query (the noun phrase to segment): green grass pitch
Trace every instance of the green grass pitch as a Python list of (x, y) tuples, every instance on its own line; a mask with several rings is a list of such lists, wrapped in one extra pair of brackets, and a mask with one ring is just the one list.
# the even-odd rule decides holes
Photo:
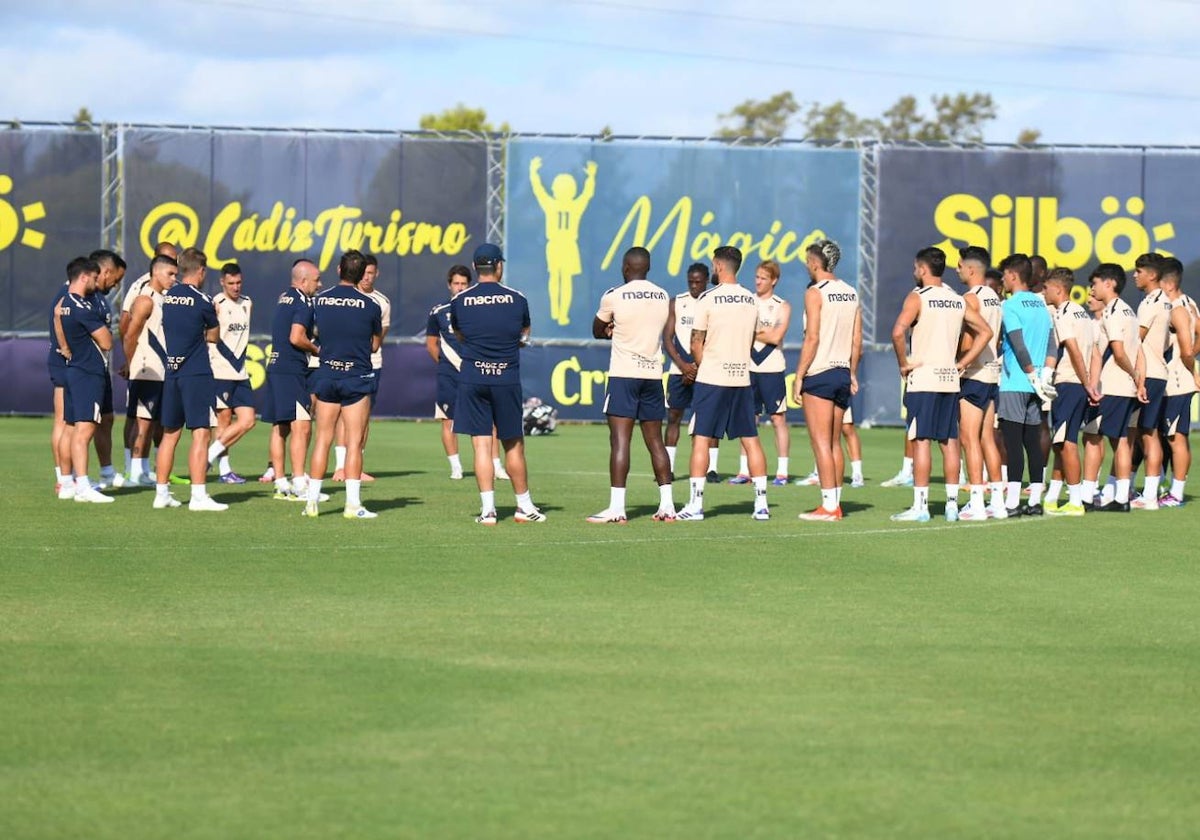
[[(877, 487), (899, 465), (899, 431), (863, 432), (868, 488), (844, 491), (848, 517), (840, 525), (796, 521), (819, 500), (813, 488), (771, 488), (772, 522), (752, 522), (749, 487), (710, 487), (705, 523), (652, 523), (657, 494), (636, 441), (627, 526), (589, 526), (582, 519), (607, 504), (607, 433), (601, 426), (570, 426), (528, 443), (533, 495), (551, 519), (544, 525), (514, 525), (512, 494), (501, 484), (499, 527), (475, 526), (478, 498), (472, 480), (450, 482), (434, 424), (376, 423), (366, 457), (380, 480), (364, 488), (364, 502), (381, 516), (371, 523), (342, 520), (340, 487), (318, 520), (305, 520), (296, 504), (272, 501), (264, 484), (209, 488), (232, 507), (223, 515), (151, 510), (152, 490), (119, 491), (112, 506), (61, 503), (51, 495), (47, 419), (0, 419), (0, 838), (403, 838), (1196, 837), (1200, 822), (1200, 527), (1194, 510), (950, 525), (940, 520), (942, 489), (934, 484), (934, 521), (925, 525), (890, 523), (888, 515), (911, 504), (911, 491)], [(234, 451), (234, 467), (249, 477), (263, 468), (266, 436), (262, 426)], [(793, 429), (794, 472), (810, 466), (807, 437)], [(736, 448), (726, 443), (722, 469), (736, 465)]]

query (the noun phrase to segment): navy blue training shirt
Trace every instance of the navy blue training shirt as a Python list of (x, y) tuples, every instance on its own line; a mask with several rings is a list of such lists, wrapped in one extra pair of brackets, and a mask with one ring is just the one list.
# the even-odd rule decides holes
[(481, 282), (457, 295), (451, 300), (451, 326), (463, 335), (462, 350), (463, 361), (459, 376), (462, 382), (486, 384), (519, 384), (519, 350), (522, 333), (531, 323), (527, 300), (521, 293), (496, 282)]
[(162, 305), (162, 327), (165, 339), (167, 356), (166, 372), (168, 376), (195, 376), (212, 374), (206, 332), (219, 324), (215, 308), (210, 298), (194, 287), (183, 283), (178, 283), (164, 294)]
[(433, 306), (429, 313), (426, 332), (427, 337), (437, 336), (440, 340), (439, 367), (439, 373), (457, 374), (461, 366), (463, 349), (454, 333), (451, 324), (451, 300)]
[(63, 299), (68, 295), (66, 283), (56, 292), (49, 311), (48, 326), (49, 347), (48, 352), (48, 366), (65, 370), (66, 366), (66, 359), (61, 354), (55, 330), (55, 317)]
[(85, 297), (67, 293), (60, 300), (59, 306), (62, 328), (72, 355), (67, 367), (101, 375), (107, 374), (106, 360), (91, 335), (98, 329), (107, 328), (102, 313)]
[(313, 337), (313, 311), (312, 300), (297, 288), (289, 288), (279, 296), (276, 309), (273, 316), (271, 329), (272, 349), (267, 366), (275, 373), (306, 374), (308, 370), (308, 354), (292, 345), (290, 339), (292, 324), (299, 324), (303, 326), (310, 341)]
[(317, 334), (320, 341), (320, 368), (323, 375), (348, 376), (360, 376), (372, 373), (371, 356), (372, 336), (382, 334), (382, 311), (377, 303), (352, 285), (340, 284), (314, 297), (314, 315)]

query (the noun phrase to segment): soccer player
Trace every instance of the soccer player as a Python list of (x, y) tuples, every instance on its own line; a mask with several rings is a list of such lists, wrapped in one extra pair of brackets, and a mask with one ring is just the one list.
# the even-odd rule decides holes
[[(134, 381), (128, 379), (128, 368), (129, 356), (126, 354), (126, 365), (119, 370), (120, 375), (127, 378), (127, 390), (126, 413), (123, 434), (125, 466), (124, 472), (130, 479), (131, 483), (137, 483), (138, 477), (134, 475), (133, 448), (138, 435), (139, 423), (139, 409)], [(133, 306), (139, 296), (141, 296), (150, 280), (151, 273), (149, 269), (145, 273), (137, 278), (123, 293), (120, 313), (118, 317), (118, 333), (124, 350), (125, 337), (130, 327)], [(167, 256), (174, 260), (178, 258), (178, 248), (170, 242), (159, 242), (156, 246), (152, 257)], [(152, 433), (154, 441), (161, 440), (161, 426), (154, 420)], [(153, 484), (153, 477), (147, 474), (145, 484)], [(151, 472), (148, 466), (143, 464), (143, 475)]]
[(93, 488), (88, 475), (88, 451), (100, 420), (108, 370), (104, 354), (112, 348), (112, 332), (95, 302), (96, 283), (101, 272), (100, 266), (91, 258), (77, 257), (67, 265), (68, 288), (58, 305), (60, 352), (65, 359), (64, 421), (72, 427), (70, 437), (74, 500), (78, 502), (110, 503), (115, 500)]
[[(997, 412), (1008, 460), (1006, 504), (1006, 516), (1030, 515), (1039, 516), (1043, 514), (1042, 500), (1045, 462), (1041, 441), (1043, 405), (1055, 396), (1052, 381), (1057, 352), (1052, 323), (1044, 300), (1029, 289), (1033, 267), (1027, 255), (1015, 253), (1001, 261), (1000, 267), (1009, 296), (1002, 304), (1003, 350)], [(1028, 503), (1020, 504), (1021, 483), (1027, 457), (1031, 490)], [(996, 508), (993, 514), (1001, 518)]]
[[(378, 276), (378, 261), (376, 255), (364, 253), (366, 268), (362, 278), (357, 285), (359, 291), (371, 298), (381, 308), (382, 336), (385, 339), (390, 325), (391, 304), (386, 295), (376, 289), (376, 283)], [(335, 470), (331, 479), (337, 483), (345, 480), (346, 444), (345, 420), (339, 417), (335, 438)], [(372, 368), (376, 374), (373, 384), (374, 390), (370, 398), (371, 410), (375, 406), (382, 374), (383, 354), (381, 348), (372, 352), (371, 357)], [(363, 434), (362, 444), (365, 452), (370, 426), (368, 415), (368, 422)], [(360, 479), (367, 482), (374, 481), (374, 477), (363, 470)]]
[[(676, 295), (670, 302), (670, 313), (663, 337), (664, 347), (671, 361), (667, 379), (667, 424), (664, 438), (673, 480), (675, 469), (677, 446), (683, 414), (692, 406), (696, 367), (690, 348), (690, 339), (694, 316), (695, 302), (708, 286), (710, 275), (707, 264), (696, 262), (687, 269), (687, 291)], [(710, 449), (707, 482), (719, 481), (718, 466), (719, 444), (715, 442)]]
[[(272, 347), (267, 366), (267, 391), (264, 416), (272, 425), (269, 449), (276, 490), (274, 498), (287, 501), (305, 501), (307, 493), (306, 459), (311, 429), (311, 399), (307, 381), (309, 356), (320, 353), (314, 341), (313, 298), (320, 286), (319, 269), (311, 260), (300, 258), (292, 266), (290, 287), (279, 296), (272, 322)], [(289, 483), (285, 466), (285, 451), (290, 455), (293, 479)]]
[[(941, 447), (947, 498), (945, 515), (948, 522), (957, 519), (957, 483), (959, 478), (958, 407), (959, 382), (962, 371), (968, 369), (984, 350), (992, 336), (990, 327), (977, 312), (967, 308), (963, 298), (941, 282), (945, 267), (945, 252), (932, 246), (917, 252), (914, 262), (914, 278), (917, 288), (907, 295), (892, 330), (892, 340), (901, 375), (906, 377), (906, 402), (908, 414), (907, 438), (913, 441), (914, 503), (910, 509), (890, 516), (893, 521), (929, 522), (928, 497), (932, 466), (931, 440), (937, 440)], [(965, 327), (973, 336), (972, 346), (964, 353), (959, 354), (960, 338)], [(911, 330), (911, 356), (905, 346)]]
[(373, 519), (378, 515), (366, 509), (361, 502), (362, 451), (378, 374), (372, 364), (372, 354), (380, 349), (383, 334), (382, 313), (379, 305), (359, 288), (369, 264), (364, 254), (355, 249), (343, 253), (338, 268), (339, 284), (314, 298), (314, 323), (321, 342), (320, 366), (311, 386), (315, 395), (316, 429), (304, 516), (317, 517), (322, 482), (339, 418), (344, 423), (346, 453), (345, 472), (346, 498), (343, 516), (348, 519)]
[(463, 479), (463, 470), (457, 440), (453, 427), (454, 406), (457, 398), (458, 376), (462, 364), (461, 348), (450, 325), (451, 315), (450, 299), (470, 286), (472, 277), (470, 269), (462, 265), (454, 265), (449, 270), (447, 276), (449, 299), (432, 307), (429, 313), (426, 331), (426, 347), (431, 357), (437, 364), (435, 418), (441, 422), (441, 438), (443, 447), (450, 465), (450, 478), (457, 481)]
[(485, 525), (497, 524), (491, 451), (493, 426), (505, 452), (507, 466), (516, 499), (516, 523), (544, 523), (547, 517), (533, 504), (529, 490), (524, 446), (523, 405), (519, 366), (519, 350), (531, 326), (527, 299), (518, 291), (502, 284), (504, 261), (500, 247), (487, 242), (474, 250), (473, 263), (479, 282), (451, 299), (451, 325), (462, 347), (462, 366), (455, 409), (454, 432), (472, 436), (476, 478), (481, 500), (481, 512), (475, 522)]
[[(1078, 447), (1078, 438), (1088, 404), (1098, 402), (1100, 394), (1089, 391), (1090, 384), (1089, 367), (1094, 355), (1095, 331), (1090, 314), (1069, 298), (1075, 277), (1069, 269), (1057, 268), (1050, 272), (1045, 283), (1045, 298), (1054, 308), (1054, 329), (1059, 350), (1054, 379), (1057, 394), (1052, 403), (1051, 414), (1051, 431), (1056, 463), (1063, 478), (1052, 478), (1043, 509), (1048, 515), (1079, 516), (1084, 514), (1081, 478), (1081, 463)], [(1068, 502), (1064, 505), (1058, 505), (1059, 491), (1064, 480), (1068, 491)]]
[(757, 297), (736, 282), (742, 260), (741, 250), (731, 246), (720, 246), (713, 252), (712, 265), (717, 284), (698, 298), (690, 341), (692, 356), (697, 367), (693, 398), (692, 447), (690, 462), (690, 500), (677, 516), (677, 521), (699, 521), (704, 519), (703, 498), (711, 443), (724, 437), (744, 439), (755, 496), (752, 517), (760, 521), (769, 520), (765, 455), (758, 439), (749, 371), (752, 350), (758, 324)]
[[(1144, 296), (1137, 309), (1140, 339), (1145, 358), (1146, 372), (1145, 386), (1148, 401), (1142, 406), (1138, 416), (1137, 431), (1144, 456), (1145, 480), (1142, 496), (1130, 504), (1134, 509), (1157, 510), (1163, 463), (1163, 449), (1159, 435), (1165, 412), (1168, 371), (1166, 354), (1170, 346), (1170, 330), (1173, 325), (1172, 316), (1174, 309), (1170, 300), (1160, 286), (1163, 259), (1158, 253), (1145, 253), (1135, 260), (1134, 282)], [(1186, 316), (1180, 311), (1180, 325)]]
[(1198, 327), (1200, 327), (1200, 313), (1194, 300), (1181, 291), (1183, 264), (1175, 257), (1166, 257), (1162, 259), (1160, 286), (1173, 306), (1170, 333), (1171, 346), (1168, 368), (1167, 403), (1160, 428), (1170, 445), (1173, 478), (1170, 490), (1158, 498), (1159, 507), (1179, 507), (1183, 505), (1186, 481), (1191, 462), (1189, 439), (1191, 404), (1195, 393), (1200, 386), (1200, 374), (1196, 374), (1194, 363)]
[[(112, 463), (112, 431), (114, 424), (113, 410), (114, 396), (111, 375), (111, 351), (106, 351), (105, 355), (105, 391), (101, 406), (101, 420), (95, 431), (93, 440), (100, 468), (98, 485), (100, 490), (110, 487), (121, 487), (125, 484), (124, 476), (116, 473)], [(100, 271), (92, 301), (111, 330), (112, 320), (112, 309), (107, 296), (124, 278), (127, 267), (125, 261), (116, 253), (107, 249), (100, 249), (90, 253), (89, 258), (99, 265)]]
[[(984, 497), (985, 489), (983, 473), (985, 462), (991, 483), (991, 510), (995, 516), (1005, 517), (1000, 451), (996, 444), (995, 421), (1001, 363), (999, 353), (1002, 307), (1000, 297), (987, 285), (985, 273), (990, 265), (990, 256), (986, 248), (971, 246), (959, 250), (958, 274), (966, 287), (963, 298), (967, 308), (979, 314), (993, 333), (984, 350), (968, 368), (964, 369), (960, 383), (959, 408), (959, 438), (965, 461), (970, 491), (969, 504), (959, 513), (963, 521), (980, 521), (989, 517)], [(965, 343), (960, 349), (964, 351), (968, 349)]]
[(796, 371), (794, 391), (796, 402), (803, 401), (806, 422), (820, 480), (821, 503), (815, 510), (800, 515), (801, 519), (812, 521), (840, 521), (843, 516), (840, 497), (844, 474), (844, 461), (839, 437), (851, 396), (858, 391), (857, 371), (862, 345), (861, 307), (855, 290), (832, 273), (840, 259), (840, 248), (834, 241), (822, 239), (811, 244), (806, 251), (806, 265), (813, 283), (805, 292), (805, 339)]
[(233, 445), (252, 429), (256, 421), (253, 394), (245, 364), (252, 309), (252, 300), (242, 293), (243, 279), (241, 267), (234, 261), (222, 266), (220, 281), (222, 290), (213, 299), (220, 326), (218, 341), (209, 345), (209, 354), (215, 382), (216, 436), (208, 451), (208, 463), (218, 462), (219, 482), (227, 484), (244, 484), (246, 480), (233, 471), (228, 454)]
[(179, 282), (162, 297), (162, 324), (167, 360), (163, 392), (162, 420), (164, 435), (156, 457), (157, 486), (153, 508), (158, 509), (181, 505), (169, 494), (169, 476), (172, 470), (175, 451), (185, 425), (192, 433), (188, 459), (191, 493), (188, 508), (193, 511), (222, 512), (229, 506), (213, 499), (207, 494), (206, 479), (211, 429), (215, 424), (215, 384), (207, 345), (219, 340), (219, 320), (211, 299), (202, 292), (207, 270), (207, 256), (197, 249), (188, 247), (179, 256)]
[(166, 359), (165, 341), (162, 330), (162, 298), (177, 283), (178, 267), (176, 258), (159, 254), (152, 260), (149, 270), (149, 280), (143, 284), (130, 304), (128, 321), (120, 328), (126, 362), (120, 374), (129, 380), (127, 419), (132, 415), (136, 423), (136, 430), (131, 446), (130, 482), (144, 486), (156, 483), (149, 461), (150, 448), (156, 433), (161, 427), (161, 406)]
[(639, 422), (659, 489), (659, 506), (653, 521), (672, 521), (676, 515), (671, 493), (670, 461), (662, 439), (662, 420), (666, 412), (662, 382), (662, 338), (670, 313), (670, 299), (665, 291), (647, 279), (651, 263), (649, 250), (635, 246), (625, 252), (622, 264), (623, 285), (609, 289), (602, 297), (593, 324), (593, 338), (612, 341), (604, 408), (610, 433), (610, 500), (606, 509), (586, 518), (589, 523), (625, 523), (627, 519), (625, 500), (634, 422)]
[[(1142, 351), (1137, 318), (1132, 309), (1119, 297), (1126, 280), (1126, 270), (1114, 263), (1100, 263), (1090, 276), (1092, 296), (1104, 306), (1098, 339), (1089, 368), (1090, 391), (1101, 396), (1084, 421), (1085, 452), (1082, 496), (1085, 509), (1109, 512), (1130, 512), (1129, 500), (1132, 453), (1128, 432), (1131, 418), (1138, 402), (1146, 403), (1145, 374), (1145, 355)], [(1096, 506), (1095, 496), (1105, 437), (1113, 448), (1112, 473), (1115, 480), (1115, 494), (1112, 501)]]
[[(790, 319), (791, 309), (789, 303), (774, 293), (781, 275), (780, 264), (772, 259), (759, 264), (755, 272), (755, 288), (759, 317), (751, 359), (750, 375), (756, 415), (767, 413), (773, 426), (777, 450), (777, 468), (774, 486), (785, 486), (788, 482), (790, 435), (786, 417), (787, 404), (786, 367), (782, 346)], [(730, 479), (730, 484), (744, 484), (750, 481), (747, 469), (747, 455), (743, 438), (738, 475)]]

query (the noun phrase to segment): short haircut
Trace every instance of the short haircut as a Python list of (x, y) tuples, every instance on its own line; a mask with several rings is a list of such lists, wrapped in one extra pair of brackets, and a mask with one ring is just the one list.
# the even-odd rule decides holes
[(152, 275), (157, 265), (165, 265), (178, 268), (178, 264), (176, 259), (164, 254), (158, 254), (151, 260), (149, 270)]
[(1011, 271), (1016, 273), (1022, 284), (1028, 287), (1032, 279), (1032, 264), (1030, 258), (1026, 255), (1022, 253), (1014, 253), (1004, 258), (999, 265), (999, 269), (1003, 272)]
[(154, 252), (156, 256), (161, 255), (171, 256), (172, 254), (177, 255), (171, 258), (176, 258), (180, 250), (176, 244), (166, 241), (161, 241), (155, 245)]
[(1163, 275), (1163, 269), (1164, 257), (1156, 252), (1152, 252), (1139, 255), (1135, 261), (1135, 268), (1146, 269), (1151, 270), (1159, 279)]
[(1003, 277), (1003, 273), (997, 268), (989, 267), (985, 272), (985, 280), (991, 283), (997, 283), (1002, 281)]
[(242, 275), (242, 270), (239, 264), (231, 261), (222, 266), (221, 271), (221, 275), (223, 276)]
[(644, 273), (648, 273), (651, 265), (651, 256), (649, 250), (640, 246), (635, 246), (628, 249), (623, 256), (622, 265), (629, 264), (635, 271), (639, 269)]
[(81, 276), (87, 274), (99, 274), (101, 269), (97, 261), (89, 257), (78, 256), (69, 262), (66, 268), (68, 282), (73, 282)]
[(107, 249), (97, 249), (87, 257), (101, 266), (107, 265), (115, 269), (126, 267), (125, 263), (118, 254), (111, 250)]
[(708, 265), (700, 262), (695, 262), (689, 266), (686, 273), (689, 275), (694, 272), (700, 272), (706, 279), (709, 277), (710, 271)]
[(1038, 253), (1028, 256), (1031, 264), (1031, 270), (1039, 274), (1047, 272), (1048, 266), (1046, 259)]
[(1096, 280), (1111, 280), (1115, 282), (1115, 290), (1118, 295), (1123, 291), (1126, 281), (1126, 272), (1124, 268), (1115, 263), (1100, 263), (1092, 272), (1089, 279), (1093, 281)]
[(915, 257), (915, 261), (925, 265), (933, 276), (940, 277), (944, 274), (946, 263), (946, 257), (944, 251), (936, 247), (928, 247), (918, 251)]
[(1165, 279), (1170, 277), (1172, 281), (1177, 284), (1181, 284), (1183, 276), (1183, 265), (1181, 261), (1174, 257), (1163, 257), (1160, 279)]
[(1060, 267), (1049, 271), (1045, 282), (1048, 284), (1052, 283), (1065, 287), (1068, 291), (1074, 286), (1075, 282), (1074, 273), (1069, 269)]
[(809, 245), (806, 250), (806, 254), (814, 254), (821, 262), (822, 270), (832, 271), (840, 261), (841, 255), (840, 248), (836, 242), (826, 239), (820, 239)]
[(378, 267), (378, 261), (377, 257), (373, 254), (369, 253), (364, 253), (364, 258), (366, 266), (373, 266)]
[(356, 249), (352, 249), (345, 252), (339, 261), (338, 272), (341, 281), (356, 285), (362, 280), (367, 264), (364, 254)]
[(316, 264), (311, 258), (305, 257), (300, 257), (293, 261), (292, 268), (296, 268), (298, 266), (302, 264), (309, 263), (315, 266)]
[(184, 277), (191, 276), (206, 267), (207, 263), (207, 257), (203, 252), (195, 248), (186, 248), (179, 256), (177, 262), (179, 269), (179, 274)]
[(473, 278), (470, 268), (461, 264), (455, 264), (450, 267), (447, 274), (447, 284), (449, 285), (457, 275), (463, 277), (470, 283)]
[(716, 248), (713, 253), (712, 257), (714, 261), (719, 261), (727, 265), (735, 275), (739, 271), (743, 260), (742, 252), (736, 247), (726, 245)]
[(757, 269), (762, 270), (766, 273), (771, 280), (778, 281), (781, 275), (781, 266), (776, 260), (767, 260), (762, 262), (758, 265)]
[(990, 255), (987, 249), (981, 246), (970, 245), (959, 250), (961, 262), (977, 262), (986, 270), (990, 265)]

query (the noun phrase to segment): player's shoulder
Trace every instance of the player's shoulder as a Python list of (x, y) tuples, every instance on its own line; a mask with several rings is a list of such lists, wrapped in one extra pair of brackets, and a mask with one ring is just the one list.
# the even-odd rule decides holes
[(771, 301), (776, 304), (782, 305), (788, 303), (785, 299), (780, 296), (774, 293), (771, 297)]
[(526, 296), (518, 290), (512, 287), (500, 283), (500, 288), (504, 290), (504, 292), (512, 294), (518, 299), (522, 301), (526, 301)]
[(618, 287), (614, 286), (605, 290), (601, 295), (602, 299), (611, 295), (617, 291)]

